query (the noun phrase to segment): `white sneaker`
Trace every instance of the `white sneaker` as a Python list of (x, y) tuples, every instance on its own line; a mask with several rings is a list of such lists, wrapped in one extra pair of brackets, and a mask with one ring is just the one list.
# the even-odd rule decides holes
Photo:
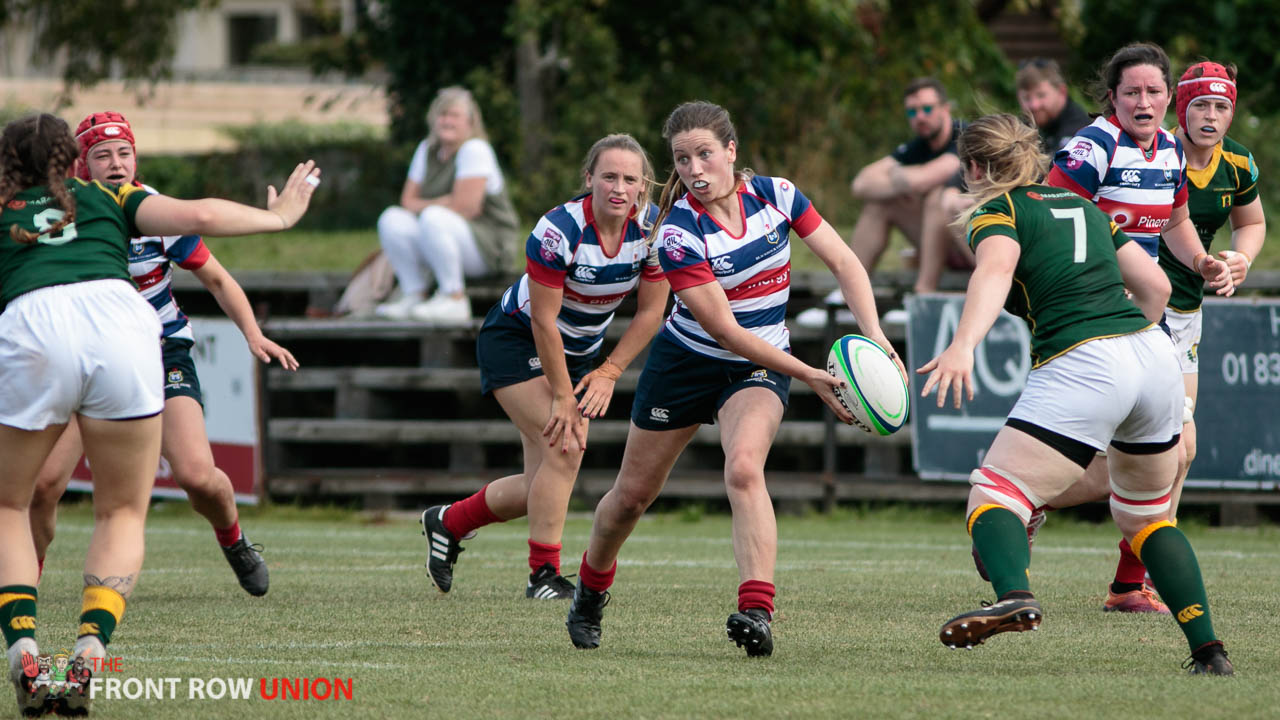
[[(826, 326), (827, 310), (822, 307), (804, 310), (796, 316), (796, 324), (801, 327), (814, 328), (821, 328)], [(852, 312), (847, 309), (840, 309), (836, 311), (835, 321), (836, 325), (857, 325), (856, 320)]]
[(397, 300), (377, 305), (374, 310), (374, 315), (380, 318), (394, 320), (405, 320), (409, 318), (411, 308), (422, 303), (422, 298), (415, 295), (404, 295)]
[(446, 295), (436, 294), (432, 299), (424, 303), (419, 303), (410, 309), (409, 314), (415, 320), (440, 324), (466, 324), (470, 322), (472, 317), (469, 299), (465, 296), (461, 297), (454, 297)]

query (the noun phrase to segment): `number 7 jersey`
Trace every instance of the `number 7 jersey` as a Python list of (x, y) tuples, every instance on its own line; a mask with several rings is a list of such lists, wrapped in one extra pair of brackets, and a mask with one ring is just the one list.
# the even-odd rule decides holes
[(1031, 355), (1036, 368), (1086, 341), (1136, 332), (1152, 324), (1126, 295), (1115, 251), (1131, 239), (1093, 203), (1066, 189), (1034, 185), (1017, 188), (984, 203), (971, 218), (967, 240), (973, 250), (986, 238), (1000, 234), (1015, 239), (1021, 250), (1005, 309), (1027, 321), (1032, 334)]

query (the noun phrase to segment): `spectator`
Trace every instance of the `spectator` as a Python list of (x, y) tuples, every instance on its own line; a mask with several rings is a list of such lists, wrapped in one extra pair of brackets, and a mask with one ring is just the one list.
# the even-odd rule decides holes
[[(851, 239), (852, 249), (868, 272), (873, 270), (888, 243), (890, 228), (898, 228), (917, 250), (919, 272), (915, 286), (915, 292), (929, 292), (935, 290), (944, 265), (956, 269), (971, 269), (974, 258), (950, 223), (965, 209), (961, 167), (956, 151), (956, 141), (964, 125), (953, 118), (945, 90), (936, 78), (924, 77), (910, 82), (903, 94), (906, 115), (915, 137), (899, 146), (890, 154), (862, 168), (852, 182), (852, 195), (865, 202)], [(825, 313), (819, 308), (800, 313), (796, 321), (803, 326), (816, 326), (825, 323)], [(828, 304), (845, 304), (838, 288), (825, 299)]]
[[(430, 133), (414, 152), (399, 204), (385, 209), (377, 223), (381, 244), (393, 268), (403, 295), (399, 300), (377, 306), (378, 317), (464, 324), (471, 319), (470, 305), (465, 293), (464, 277), (483, 276), (504, 267), (517, 240), (516, 219), (494, 151), (487, 140), (480, 111), (470, 92), (460, 87), (446, 87), (439, 92), (428, 110)], [(427, 300), (428, 270), (437, 283), (437, 292)]]
[(1067, 85), (1057, 63), (1051, 59), (1033, 58), (1021, 62), (1016, 75), (1016, 83), (1018, 99), (1024, 115), (1033, 121), (1039, 132), (1043, 149), (1051, 154), (1063, 148), (1076, 132), (1091, 122), (1089, 114), (1078, 104), (1069, 98)]

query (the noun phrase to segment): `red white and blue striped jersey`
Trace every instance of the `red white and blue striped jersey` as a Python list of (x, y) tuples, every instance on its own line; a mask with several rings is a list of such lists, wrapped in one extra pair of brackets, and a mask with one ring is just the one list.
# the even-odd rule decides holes
[[(563, 289), (562, 303), (557, 322), (566, 355), (582, 356), (595, 353), (602, 344), (606, 329), (625, 296), (637, 287), (640, 279), (657, 283), (663, 279), (655, 257), (647, 241), (648, 233), (635, 219), (635, 207), (624, 227), (621, 244), (616, 253), (610, 256), (601, 245), (594, 222), (590, 194), (585, 194), (554, 208), (540, 219), (526, 242), (527, 272), (504, 293), (501, 303), (504, 313), (518, 318), (531, 328), (529, 283), (533, 281), (548, 287)], [(657, 216), (657, 207), (646, 205), (644, 227), (651, 227)]]
[[(144, 298), (154, 307), (163, 325), (162, 337), (195, 340), (187, 317), (176, 304), (171, 288), (172, 274), (172, 262), (189, 271), (200, 269), (212, 255), (199, 235), (183, 235), (179, 236), (150, 236), (131, 239), (129, 251), (129, 272)], [(143, 185), (144, 190), (152, 194), (158, 193), (154, 188)]]
[[(808, 237), (823, 221), (811, 203), (788, 179), (756, 176), (740, 186), (737, 193), (745, 228), (736, 234), (716, 221), (693, 195), (687, 193), (679, 199), (658, 231), (661, 266), (674, 291), (717, 281), (724, 289), (737, 324), (774, 346), (789, 351), (789, 332), (784, 322), (790, 279), (789, 232), (793, 227), (800, 237)], [(721, 347), (700, 325), (688, 307), (678, 299), (661, 333), (695, 353), (727, 361), (747, 363), (746, 359)]]
[(1171, 133), (1161, 128), (1157, 132), (1151, 157), (1122, 129), (1114, 115), (1108, 118), (1099, 118), (1078, 132), (1055, 156), (1046, 184), (1070, 190), (1092, 201), (1153, 258), (1157, 257), (1161, 230), (1170, 218), (1171, 210), (1186, 203), (1188, 196), (1185, 156), (1180, 141)]

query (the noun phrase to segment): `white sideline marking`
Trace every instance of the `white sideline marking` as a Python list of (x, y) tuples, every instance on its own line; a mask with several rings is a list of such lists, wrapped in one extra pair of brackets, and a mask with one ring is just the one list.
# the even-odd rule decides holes
[(1005, 425), (1007, 417), (1001, 416), (966, 416), (944, 415), (930, 415), (926, 421), (926, 427), (931, 430), (968, 431), (975, 432), (997, 432)]

